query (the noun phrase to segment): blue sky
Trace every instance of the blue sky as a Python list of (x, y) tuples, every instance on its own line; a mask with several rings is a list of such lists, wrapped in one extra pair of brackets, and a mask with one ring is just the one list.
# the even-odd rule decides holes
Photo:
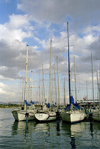
[(6, 0), (2, 1), (4, 0), (0, 0), (0, 22), (3, 24), (7, 22), (8, 20), (9, 22), (9, 16), (13, 14), (14, 13), (18, 13), (17, 6), (17, 1), (12, 1), (14, 0), (8, 1), (4, 1)]
[[(44, 70), (44, 81), (45, 95), (48, 99), (49, 68), (50, 56), (50, 39), (52, 39), (52, 74), (54, 73), (54, 64), (56, 65), (56, 57), (58, 56), (59, 77), (60, 87), (60, 97), (62, 103), (64, 97), (63, 88), (64, 76), (66, 79), (66, 102), (68, 102), (68, 83), (67, 46), (67, 22), (69, 22), (70, 43), (71, 65), (71, 71), (72, 93), (74, 97), (75, 95), (74, 65), (74, 56), (76, 60), (76, 65), (77, 95), (77, 99), (83, 99), (84, 96), (87, 96), (86, 87), (86, 79), (88, 82), (88, 99), (92, 99), (92, 82), (91, 59), (91, 53), (93, 56), (93, 65), (95, 93), (95, 99), (97, 99), (97, 78), (96, 74), (99, 70), (99, 62), (96, 60), (99, 59), (99, 47), (100, 25), (100, 21), (99, 17), (100, 13), (100, 4), (99, 0), (86, 0), (82, 1), (78, 0), (73, 1), (73, 0), (24, 0), (0, 0), (0, 53), (1, 51), (0, 60), (0, 101), (6, 101), (4, 102), (15, 101), (20, 100), (21, 94), (19, 90), (19, 85), (21, 91), (21, 85), (22, 77), (25, 76), (25, 67), (26, 49), (26, 45), (29, 44), (29, 55), (28, 76), (32, 77), (31, 76), (30, 72), (33, 71), (33, 84), (35, 86), (33, 89), (33, 94), (34, 98), (38, 99), (39, 85), (39, 69), (40, 71), (40, 77), (41, 93), (42, 91), (42, 63)], [(57, 73), (57, 68), (55, 70)], [(56, 84), (57, 86), (57, 79)], [(53, 87), (54, 89), (54, 82)]]

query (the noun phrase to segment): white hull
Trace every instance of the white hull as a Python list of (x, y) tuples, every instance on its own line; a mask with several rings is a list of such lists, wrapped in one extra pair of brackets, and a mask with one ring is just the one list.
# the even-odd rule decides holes
[[(17, 121), (25, 121), (26, 119), (26, 115), (25, 117), (26, 111), (27, 110), (20, 110), (16, 109), (12, 111), (13, 116), (16, 122)], [(35, 110), (28, 110), (29, 116), (28, 115), (28, 120), (34, 120), (35, 118)]]
[(86, 116), (85, 112), (77, 111), (66, 111), (65, 113), (65, 111), (61, 113), (62, 120), (67, 122), (72, 123), (80, 122), (80, 121), (84, 120), (84, 119)]
[(54, 112), (49, 112), (47, 113), (36, 113), (35, 116), (36, 120), (41, 121), (39, 122), (46, 121), (52, 121), (56, 120), (56, 113)]
[(96, 112), (94, 113), (93, 114), (93, 120), (98, 121), (100, 121), (100, 113)]

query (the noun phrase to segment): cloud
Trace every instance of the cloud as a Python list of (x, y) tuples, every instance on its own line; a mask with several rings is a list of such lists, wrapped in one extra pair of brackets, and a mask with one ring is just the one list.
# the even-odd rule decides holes
[(0, 83), (0, 96), (2, 94), (6, 95), (4, 94), (8, 95), (10, 90), (10, 88), (6, 85), (4, 83)]
[[(33, 29), (29, 22), (30, 20), (28, 16), (29, 15), (16, 15), (12, 14), (14, 15), (9, 16), (9, 22), (7, 22), (4, 24), (0, 24), (1, 33), (0, 36), (0, 69), (0, 73), (2, 77), (9, 78), (19, 78), (18, 72), (19, 73), (23, 68), (25, 63), (26, 55), (26, 43), (22, 40), (29, 37), (32, 37), (32, 33), (31, 32)], [(33, 49), (37, 49), (37, 46), (34, 46)]]
[(66, 19), (72, 22), (73, 21), (74, 28), (81, 27), (84, 25), (89, 24), (100, 22), (98, 15), (99, 13), (100, 15), (100, 1), (98, 0), (94, 1), (88, 0), (88, 1), (86, 0), (82, 1), (78, 0), (72, 1), (74, 0), (62, 0), (64, 1), (58, 0), (41, 0), (28, 0), (30, 1), (25, 0), (21, 0), (22, 3), (18, 4), (18, 9), (19, 9), (27, 13), (32, 16), (34, 21), (39, 22), (43, 21), (55, 23), (61, 23), (62, 21), (66, 21)]
[[(20, 91), (18, 95), (18, 86), (16, 85), (17, 86), (9, 84), (8, 86), (7, 84), (5, 85), (4, 83), (0, 83), (0, 96), (1, 100), (0, 101), (4, 102), (7, 101), (5, 102), (10, 102), (16, 100), (14, 101), (18, 101), (18, 96), (20, 93)], [(10, 79), (10, 81), (11, 81), (11, 80)]]
[(2, 25), (1, 23), (0, 26), (1, 31), (0, 38), (1, 39), (3, 39), (8, 41), (12, 41), (16, 40), (21, 41), (25, 38), (28, 37), (26, 38), (32, 37), (32, 35), (31, 31), (34, 30), (33, 26), (31, 26), (29, 22), (30, 20), (28, 16), (29, 15), (16, 15), (12, 14), (14, 15), (9, 16), (9, 22), (6, 22), (6, 23)]
[(12, 29), (10, 28), (15, 29), (21, 28), (28, 29), (32, 29), (33, 30), (33, 26), (31, 26), (32, 28), (26, 28), (30, 26), (30, 23), (29, 24), (30, 19), (29, 15), (19, 15), (11, 14), (13, 15), (9, 16), (9, 22), (5, 23), (5, 25), (6, 27)]

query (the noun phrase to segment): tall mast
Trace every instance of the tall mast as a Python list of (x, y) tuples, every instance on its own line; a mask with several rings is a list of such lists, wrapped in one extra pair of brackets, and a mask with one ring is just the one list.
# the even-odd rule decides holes
[(88, 99), (88, 83), (86, 79), (86, 89), (87, 101)]
[(57, 105), (57, 97), (56, 84), (56, 78), (55, 67), (55, 63), (54, 66), (54, 80), (55, 92), (55, 101)]
[(40, 69), (39, 71), (39, 104), (40, 102)]
[(77, 103), (77, 97), (76, 84), (76, 71), (75, 60), (75, 56), (74, 58), (74, 74), (75, 86), (75, 100)]
[(42, 102), (44, 102), (44, 80), (43, 67), (43, 63), (42, 65)]
[(31, 102), (32, 100), (32, 75), (33, 71), (31, 71)]
[(66, 103), (65, 102), (65, 76), (64, 79), (64, 107)]
[(96, 72), (97, 78), (97, 99), (99, 102), (98, 98), (99, 100), (98, 92), (99, 94), (98, 90), (99, 88), (98, 77), (98, 71)]
[(92, 74), (92, 90), (93, 100), (93, 104), (94, 102), (94, 87), (93, 74), (93, 64), (92, 53), (91, 56), (91, 62)]
[(51, 102), (52, 100), (51, 97), (52, 99), (51, 93), (52, 95), (51, 88), (51, 58), (52, 46), (52, 38), (50, 41), (50, 63), (49, 76), (49, 100), (48, 100), (51, 106)]
[(24, 91), (24, 78), (22, 76), (22, 107), (23, 105), (23, 99), (24, 95), (23, 97)]
[(58, 66), (58, 55), (56, 59), (57, 61), (57, 73), (58, 85), (58, 106), (60, 106), (60, 94), (59, 83), (59, 79)]
[(43, 63), (42, 65), (42, 103), (43, 101)]
[(71, 73), (70, 68), (70, 54), (69, 41), (69, 22), (67, 22), (67, 27), (68, 39), (68, 72), (69, 84), (69, 102), (71, 105), (70, 101), (71, 95), (71, 80), (70, 82), (71, 78), (71, 74), (69, 73)]
[[(26, 71), (25, 84), (25, 101), (27, 98), (27, 74), (28, 62), (28, 45), (27, 45), (26, 58)], [(26, 108), (26, 103), (25, 105), (25, 110)]]
[(99, 92), (99, 107), (100, 105), (100, 35), (99, 38), (99, 86), (98, 84)]

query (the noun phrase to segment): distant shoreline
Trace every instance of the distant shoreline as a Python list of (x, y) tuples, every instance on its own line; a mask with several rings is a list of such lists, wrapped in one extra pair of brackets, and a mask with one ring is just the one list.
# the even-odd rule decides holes
[(19, 108), (17, 107), (0, 107), (0, 109), (4, 109), (13, 108), (11, 109), (15, 108)]
[(6, 105), (4, 104), (0, 104), (0, 108), (17, 108), (21, 106), (22, 105), (14, 104), (10, 104)]

